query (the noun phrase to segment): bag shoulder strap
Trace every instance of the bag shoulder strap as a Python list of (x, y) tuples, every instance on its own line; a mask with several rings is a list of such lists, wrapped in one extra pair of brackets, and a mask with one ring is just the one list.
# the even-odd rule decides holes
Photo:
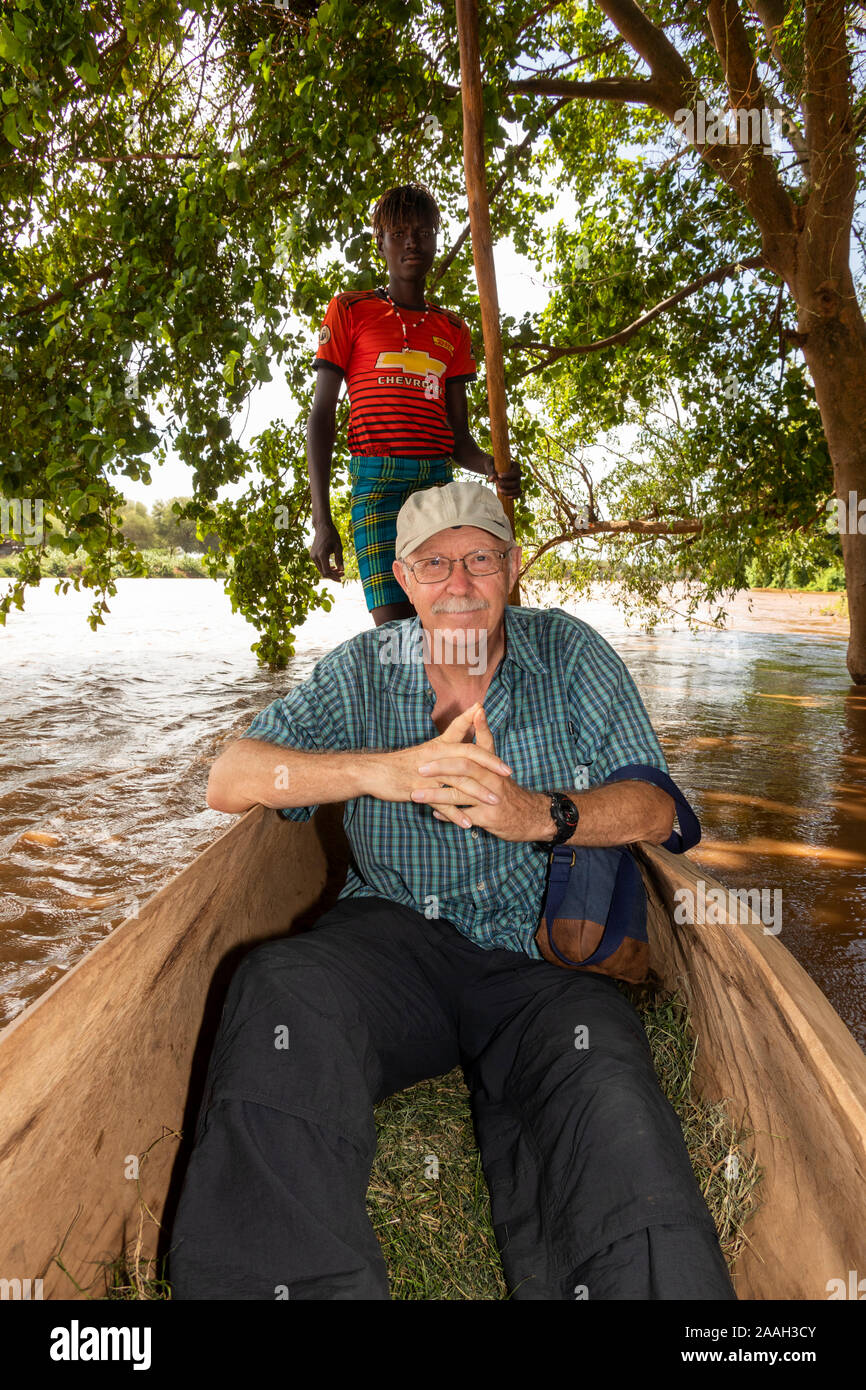
[(626, 780), (641, 780), (650, 782), (668, 793), (676, 804), (680, 833), (674, 830), (662, 846), (673, 853), (682, 853), (692, 848), (701, 841), (701, 828), (699, 819), (688, 801), (670, 776), (657, 767), (636, 763), (616, 769), (601, 785)]

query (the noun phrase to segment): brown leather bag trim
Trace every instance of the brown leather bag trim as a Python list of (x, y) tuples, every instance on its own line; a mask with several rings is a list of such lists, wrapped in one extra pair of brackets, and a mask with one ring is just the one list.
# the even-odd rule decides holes
[[(650, 966), (648, 943), (627, 937), (617, 949), (604, 961), (594, 965), (564, 964), (551, 949), (546, 920), (542, 919), (535, 938), (543, 957), (560, 968), (602, 974), (635, 984), (646, 982)], [(574, 961), (580, 961), (593, 952), (601, 938), (602, 930), (597, 923), (567, 919), (557, 919), (554, 925), (556, 947)], [(585, 945), (594, 933), (595, 945)]]

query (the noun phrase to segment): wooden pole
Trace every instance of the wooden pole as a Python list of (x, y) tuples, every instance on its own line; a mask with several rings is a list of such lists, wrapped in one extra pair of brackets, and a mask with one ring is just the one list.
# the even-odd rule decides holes
[[(474, 262), (481, 312), (492, 445), (496, 472), (506, 472), (510, 465), (510, 453), (501, 333), (487, 189), (484, 137), (484, 115), (478, 35), (478, 0), (456, 0), (461, 76), (464, 165)], [(514, 525), (513, 499), (498, 494), (513, 529)], [(519, 585), (515, 583), (508, 602), (520, 604)]]

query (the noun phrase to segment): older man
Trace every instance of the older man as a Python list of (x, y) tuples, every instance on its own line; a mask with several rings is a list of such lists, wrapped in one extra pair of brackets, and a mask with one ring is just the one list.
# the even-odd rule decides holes
[[(260, 803), (302, 821), (321, 803), (347, 801), (344, 823), (354, 858), (340, 900), (308, 933), (259, 946), (247, 955), (232, 983), (214, 1050), (193, 1153), (172, 1235), (171, 1276), (180, 1299), (388, 1299), (387, 1271), (364, 1204), (377, 1139), (372, 1108), (386, 1096), (461, 1064), (467, 1082), (505, 1276), (514, 1299), (734, 1299), (711, 1218), (695, 1182), (677, 1118), (659, 1090), (640, 1019), (613, 980), (546, 963), (534, 939), (542, 907), (549, 845), (600, 846), (667, 839), (673, 824), (673, 800), (648, 780), (606, 781), (618, 769), (637, 763), (665, 770), (665, 760), (628, 672), (608, 644), (586, 624), (560, 610), (511, 609), (506, 601), (521, 559), (500, 502), (480, 483), (460, 482), (412, 494), (399, 514), (394, 571), (417, 615), (361, 633), (321, 659), (310, 678), (266, 709), (212, 767), (208, 805), (232, 813)], [(574, 1046), (579, 1027), (590, 1046)]]

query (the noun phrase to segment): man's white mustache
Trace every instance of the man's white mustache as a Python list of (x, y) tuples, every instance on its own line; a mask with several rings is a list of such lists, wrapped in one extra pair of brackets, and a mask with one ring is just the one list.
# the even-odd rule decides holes
[(453, 596), (444, 597), (433, 604), (431, 610), (432, 614), (462, 613), (486, 610), (489, 606), (489, 601), (479, 598)]

